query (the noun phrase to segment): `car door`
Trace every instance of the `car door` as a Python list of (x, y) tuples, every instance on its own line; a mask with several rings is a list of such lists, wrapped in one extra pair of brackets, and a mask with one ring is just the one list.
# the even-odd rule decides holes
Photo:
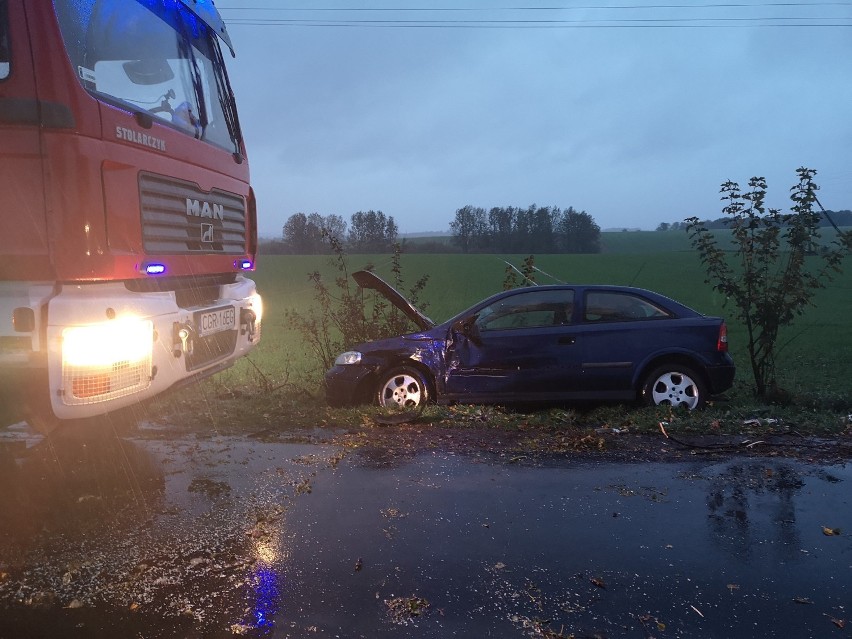
[(574, 293), (572, 289), (551, 289), (525, 289), (503, 297), (477, 310), (470, 316), (455, 324), (448, 342), (446, 385), (445, 393), (449, 398), (494, 401), (522, 401), (548, 398), (561, 394), (579, 373), (579, 359), (572, 364), (563, 355), (575, 345), (572, 322)]
[(667, 328), (671, 326), (673, 315), (670, 311), (632, 291), (597, 289), (586, 289), (582, 295), (582, 302), (576, 327), (577, 353), (581, 358), (582, 375), (577, 388), (590, 396), (619, 395), (627, 396), (633, 392), (633, 380), (636, 369), (650, 354), (665, 348)]

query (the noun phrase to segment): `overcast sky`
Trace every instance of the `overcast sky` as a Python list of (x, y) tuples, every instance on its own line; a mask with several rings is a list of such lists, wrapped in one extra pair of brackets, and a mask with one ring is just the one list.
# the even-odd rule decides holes
[(278, 237), (287, 218), (297, 212), (341, 215), (347, 221), (355, 211), (374, 209), (394, 217), (402, 233), (446, 230), (460, 206), (527, 206), (533, 203), (587, 211), (603, 229), (624, 227), (649, 229), (693, 215), (705, 218), (720, 217), (719, 184), (730, 178), (744, 186), (754, 174), (769, 179), (769, 205), (787, 209), (797, 167), (816, 168), (822, 205), (830, 209), (852, 209), (852, 2), (767, 3), (748, 0), (738, 3), (609, 1), (450, 0), (424, 12), (435, 0), (369, 0), (347, 3), (328, 1), (217, 0), (238, 54), (229, 66), (245, 133), (263, 237)]

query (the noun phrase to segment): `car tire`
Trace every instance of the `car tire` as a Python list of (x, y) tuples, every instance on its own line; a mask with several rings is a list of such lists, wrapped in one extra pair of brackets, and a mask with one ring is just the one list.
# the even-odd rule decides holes
[(376, 387), (376, 403), (381, 407), (402, 410), (410, 410), (421, 409), (430, 399), (429, 384), (424, 373), (413, 367), (403, 366), (386, 371), (380, 374)]
[(703, 407), (707, 400), (708, 391), (703, 377), (692, 368), (679, 364), (674, 363), (657, 367), (648, 374), (642, 387), (642, 401), (648, 406), (661, 405), (670, 405), (674, 407), (685, 407), (691, 410)]

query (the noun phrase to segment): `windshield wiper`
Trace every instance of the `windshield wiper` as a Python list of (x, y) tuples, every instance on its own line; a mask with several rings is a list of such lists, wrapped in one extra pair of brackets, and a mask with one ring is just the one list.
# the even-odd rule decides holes
[(179, 43), (179, 51), (182, 57), (190, 61), (191, 76), (193, 89), (196, 101), (196, 106), (198, 110), (198, 120), (200, 127), (196, 127), (195, 138), (202, 139), (209, 123), (204, 93), (201, 73), (191, 40), (185, 24), (181, 23), (182, 24)]
[(234, 95), (228, 77), (224, 59), (219, 43), (214, 38), (212, 43), (215, 66), (214, 73), (216, 81), (218, 96), (222, 112), (226, 122), (230, 137), (234, 145), (234, 156), (238, 163), (242, 161), (241, 146), (242, 134)]

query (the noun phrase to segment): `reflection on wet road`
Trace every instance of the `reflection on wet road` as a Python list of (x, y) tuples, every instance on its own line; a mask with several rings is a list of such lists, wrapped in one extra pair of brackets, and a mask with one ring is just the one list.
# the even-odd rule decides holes
[(822, 467), (776, 458), (660, 464), (601, 463), (568, 458), (520, 461), (434, 450), (391, 462), (372, 451), (306, 443), (261, 442), (245, 438), (176, 436), (140, 431), (134, 435), (58, 445), (43, 441), (5, 453), (0, 471), (4, 489), (0, 498), (0, 636), (279, 637), (808, 637), (841, 636), (852, 605), (852, 515), (847, 494), (852, 467)]
[(427, 455), (391, 470), (353, 464), (335, 474), (322, 475), (314, 483), (314, 501), (291, 512), (287, 527), (296, 532), (290, 576), (300, 584), (289, 599), (290, 617), (326, 636), (406, 636), (388, 626), (387, 603), (398, 597), (418, 597), (431, 603), (427, 614), (405, 620), (418, 626), (417, 636), (544, 636), (823, 637), (837, 629), (831, 620), (845, 618), (852, 575), (852, 550), (848, 537), (824, 535), (823, 525), (851, 531), (847, 492), (850, 468), (819, 469), (785, 461), (741, 460), (719, 464), (638, 465), (553, 463), (533, 466), (475, 463), (458, 456)]

